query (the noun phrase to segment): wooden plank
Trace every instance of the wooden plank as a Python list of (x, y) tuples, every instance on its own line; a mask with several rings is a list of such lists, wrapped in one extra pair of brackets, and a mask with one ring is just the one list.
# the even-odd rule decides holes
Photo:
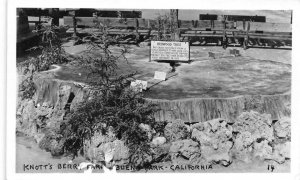
[(181, 34), (181, 36), (186, 37), (223, 37), (223, 34)]
[[(266, 31), (273, 32), (292, 32), (292, 25), (288, 23), (269, 23), (255, 22), (251, 22), (251, 27), (250, 31)], [(135, 22), (134, 18), (106, 18), (98, 17), (98, 21), (111, 27), (135, 27)], [(191, 21), (184, 20), (180, 20), (180, 30), (204, 30), (207, 28), (211, 28), (211, 22), (208, 20), (189, 20)], [(156, 21), (150, 19), (138, 18), (139, 28), (151, 28), (157, 29), (158, 25)], [(82, 26), (87, 26), (91, 27), (95, 25), (95, 17), (76, 17), (77, 21), (77, 25)], [(232, 31), (238, 31), (243, 30), (243, 21), (237, 21), (237, 26), (235, 30), (233, 21), (226, 22), (227, 30)], [(211, 30), (215, 31), (218, 30), (223, 30), (224, 26), (221, 21), (214, 21), (214, 26)], [(64, 16), (64, 25), (73, 26), (73, 21), (71, 16)]]
[(251, 33), (247, 34), (250, 36), (257, 37), (277, 37), (288, 38), (292, 38), (292, 36), (291, 35), (287, 35), (275, 34), (269, 35), (271, 34), (249, 34)]
[[(266, 31), (279, 32), (292, 32), (292, 25), (288, 23), (269, 23), (255, 22), (251, 22), (251, 31), (260, 30)], [(238, 21), (237, 24), (237, 29), (239, 29), (243, 30), (243, 26), (242, 21)]]
[[(208, 30), (205, 28), (181, 28), (179, 29), (183, 32), (190, 31), (204, 31), (211, 32), (216, 31), (216, 32), (220, 31), (223, 32), (224, 28), (219, 28), (217, 29), (215, 28)], [(226, 29), (226, 31), (233, 32), (243, 32), (242, 30), (234, 29)]]
[[(104, 18), (98, 17), (98, 21), (93, 17), (76, 17), (77, 21), (77, 25), (81, 26), (85, 26), (92, 27), (98, 22), (99, 22), (104, 25), (106, 25), (109, 27), (135, 27), (135, 25), (136, 23), (134, 18), (123, 18), (125, 19), (119, 18)], [(64, 25), (73, 26), (72, 16), (64, 16)], [(142, 27), (147, 27), (146, 20), (144, 19), (138, 19), (139, 21), (139, 26)]]
[[(267, 36), (282, 37), (286, 37), (290, 38), (292, 37), (291, 33), (275, 33), (277, 32), (269, 33), (270, 32), (266, 33), (255, 33), (255, 31), (251, 32), (249, 30), (249, 35), (261, 37), (259, 36)], [(186, 32), (182, 32), (182, 34), (218, 34), (216, 35), (221, 34), (221, 31), (184, 31)], [(229, 35), (233, 35), (233, 32), (236, 36), (240, 36), (245, 35), (247, 34), (247, 32), (239, 31), (229, 31), (229, 33), (226, 29), (226, 35), (231, 36)]]
[[(248, 37), (250, 38), (257, 39), (266, 39), (283, 40), (292, 40), (292, 37), (284, 36), (271, 36), (261, 35), (263, 36), (251, 35), (249, 33)], [(223, 34), (181, 34), (182, 37), (213, 37), (211, 38), (216, 37), (223, 37)], [(236, 35), (230, 34), (232, 35), (226, 35), (227, 37), (234, 38), (232, 37), (237, 38), (245, 38), (245, 35), (238, 35), (234, 34)]]
[(249, 36), (249, 38), (258, 39), (262, 39), (277, 40), (287, 40), (291, 41), (292, 39), (293, 38), (283, 37), (277, 37), (271, 36), (273, 37), (267, 36), (261, 37), (253, 36)]
[[(209, 32), (223, 32), (223, 29), (211, 29), (211, 31), (207, 31), (206, 29), (202, 28), (181, 28), (179, 29), (183, 32), (181, 33), (199, 33), (204, 31)], [(250, 29), (249, 34), (253, 33), (251, 34), (268, 34), (272, 35), (272, 34), (276, 35), (279, 34), (288, 35), (292, 35), (292, 32), (288, 32), (274, 31), (276, 32), (272, 31), (263, 31), (251, 30)], [(246, 33), (246, 31), (239, 29), (226, 29), (227, 32), (233, 32), (242, 33)], [(258, 32), (263, 32), (261, 33)]]

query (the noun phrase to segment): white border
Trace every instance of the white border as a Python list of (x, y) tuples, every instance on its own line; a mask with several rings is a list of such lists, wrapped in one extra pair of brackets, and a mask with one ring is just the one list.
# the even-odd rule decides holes
[[(183, 178), (196, 179), (201, 178), (231, 179), (272, 179), (295, 179), (300, 180), (300, 133), (299, 126), (300, 117), (298, 111), (300, 111), (298, 106), (300, 99), (299, 80), (300, 74), (299, 43), (295, 40), (300, 40), (299, 34), (300, 30), (300, 11), (300, 0), (208, 0), (204, 1), (196, 0), (173, 0), (169, 1), (157, 0), (96, 0), (51, 0), (8, 0), (7, 13), (7, 42), (7, 116), (6, 120), (7, 124), (7, 134), (6, 139), (7, 143), (6, 152), (6, 157), (7, 179), (40, 179), (80, 179), (87, 178), (86, 174), (64, 174), (60, 173), (54, 174), (15, 174), (15, 167), (16, 154), (15, 143), (15, 130), (16, 122), (15, 118), (16, 108), (16, 97), (17, 91), (16, 86), (17, 82), (16, 73), (16, 7), (40, 7), (49, 8), (54, 7), (67, 8), (91, 8), (95, 7), (100, 8), (143, 9), (169, 9), (173, 8), (184, 9), (205, 9), (260, 10), (284, 10), (293, 10), (293, 40), (292, 63), (292, 150), (291, 173), (242, 173), (244, 174), (236, 173), (187, 173), (181, 174), (177, 173), (173, 174), (162, 173), (152, 174), (146, 174), (142, 173), (138, 174), (113, 174), (113, 178), (147, 178), (151, 179), (162, 178)], [(112, 178), (102, 174), (92, 174), (88, 178)]]

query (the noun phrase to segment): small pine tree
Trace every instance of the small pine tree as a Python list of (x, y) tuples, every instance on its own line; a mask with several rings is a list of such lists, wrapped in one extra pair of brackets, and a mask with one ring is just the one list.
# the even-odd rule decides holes
[(88, 100), (81, 103), (76, 110), (71, 111), (63, 129), (61, 131), (65, 139), (65, 149), (70, 152), (76, 153), (83, 149), (85, 141), (91, 139), (96, 133), (100, 132), (105, 135), (108, 131), (108, 127), (112, 127), (114, 133), (117, 139), (123, 140), (130, 150), (130, 163), (138, 168), (144, 167), (148, 162), (143, 156), (151, 156), (150, 141), (146, 132), (139, 127), (141, 123), (147, 124), (153, 127), (155, 123), (154, 114), (157, 110), (157, 106), (148, 102), (143, 98), (143, 94), (135, 91), (130, 88), (130, 81), (134, 79), (134, 73), (120, 75), (115, 71), (118, 67), (118, 63), (121, 59), (126, 60), (125, 54), (127, 53), (127, 47), (122, 47), (120, 55), (115, 55), (110, 51), (110, 47), (117, 43), (117, 40), (104, 34), (100, 39), (102, 43), (91, 43), (92, 50), (99, 50), (101, 55), (96, 58), (88, 56), (80, 59), (80, 63), (89, 70), (88, 82), (93, 91), (92, 95)]

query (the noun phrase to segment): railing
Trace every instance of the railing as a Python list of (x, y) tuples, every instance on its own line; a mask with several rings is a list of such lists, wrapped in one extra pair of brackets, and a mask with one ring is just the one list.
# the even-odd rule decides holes
[[(205, 45), (209, 43), (214, 43), (218, 45), (223, 45), (224, 48), (231, 44), (237, 44), (242, 45), (245, 49), (252, 46), (269, 46), (272, 48), (292, 45), (292, 39), (291, 24), (285, 23), (273, 23), (251, 22), (247, 22), (239, 21), (235, 23), (231, 21), (223, 22), (225, 21), (217, 21), (203, 20), (197, 20), (185, 21), (179, 20), (180, 41), (189, 41), (192, 46), (194, 42), (200, 42), (195, 44)], [(168, 28), (158, 30), (158, 22), (154, 20), (138, 18), (137, 19), (131, 18), (124, 19), (118, 18), (111, 18), (77, 17), (77, 29), (78, 33), (84, 35), (93, 34), (100, 35), (104, 33), (100, 30), (92, 27), (99, 26), (107, 26), (107, 34), (113, 36), (121, 36), (124, 38), (123, 43), (138, 43), (142, 41), (148, 41), (159, 35), (159, 32), (164, 34), (165, 37), (170, 38), (171, 34)], [(72, 17), (64, 17), (64, 24), (72, 27), (73, 24)], [(66, 32), (71, 33), (73, 28), (71, 28)], [(135, 38), (138, 36), (142, 38)]]

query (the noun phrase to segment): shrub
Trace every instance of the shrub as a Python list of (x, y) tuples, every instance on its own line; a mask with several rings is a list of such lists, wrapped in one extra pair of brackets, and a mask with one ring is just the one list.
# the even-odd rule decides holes
[(134, 73), (120, 75), (115, 71), (118, 67), (118, 61), (122, 60), (126, 60), (125, 53), (127, 52), (126, 47), (122, 47), (119, 54), (113, 54), (110, 47), (118, 41), (105, 35), (101, 39), (103, 43), (99, 44), (91, 43), (91, 47), (100, 51), (100, 56), (96, 58), (92, 57), (84, 57), (80, 60), (82, 65), (90, 71), (89, 82), (94, 92), (88, 100), (81, 103), (77, 109), (71, 111), (69, 117), (61, 131), (65, 139), (65, 149), (70, 152), (76, 153), (82, 151), (86, 140), (90, 140), (92, 136), (99, 132), (105, 135), (110, 127), (112, 128), (114, 133), (119, 140), (123, 140), (130, 150), (130, 163), (139, 169), (144, 166), (150, 161), (146, 157), (150, 157), (152, 152), (149, 144), (151, 140), (148, 138), (147, 133), (140, 128), (141, 123), (147, 124), (153, 128), (156, 122), (153, 115), (157, 109), (156, 105), (150, 103), (145, 100), (142, 93), (138, 93), (129, 87), (130, 81), (134, 79)]
[(61, 39), (59, 35), (59, 28), (55, 26), (51, 26), (49, 27), (45, 27), (42, 31), (42, 40), (40, 45), (32, 48), (28, 49), (28, 51), (35, 51), (38, 49), (42, 49), (41, 55), (37, 56), (38, 57), (33, 57), (19, 64), (19, 66), (24, 67), (23, 75), (28, 77), (20, 83), (19, 87), (19, 91), (21, 95), (22, 99), (31, 99), (36, 91), (35, 86), (33, 81), (33, 77), (36, 72), (48, 70), (52, 64), (60, 64), (68, 61), (63, 48), (62, 47), (62, 43)]
[(32, 74), (25, 79), (19, 84), (19, 88), (20, 96), (22, 100), (27, 99), (31, 99), (34, 95), (36, 91), (36, 89), (35, 85), (33, 81), (33, 74)]
[(37, 71), (42, 71), (49, 70), (50, 66), (53, 64), (59, 64), (63, 63), (68, 62), (68, 60), (64, 50), (62, 46), (62, 43), (59, 31), (59, 27), (54, 26), (50, 26), (48, 27), (44, 27), (42, 31), (42, 40), (39, 46), (31, 47), (33, 48), (28, 49), (28, 51), (34, 51), (38, 49), (42, 49), (41, 55), (35, 58), (33, 58), (29, 60), (29, 64), (33, 64), (35, 68), (33, 68)]

